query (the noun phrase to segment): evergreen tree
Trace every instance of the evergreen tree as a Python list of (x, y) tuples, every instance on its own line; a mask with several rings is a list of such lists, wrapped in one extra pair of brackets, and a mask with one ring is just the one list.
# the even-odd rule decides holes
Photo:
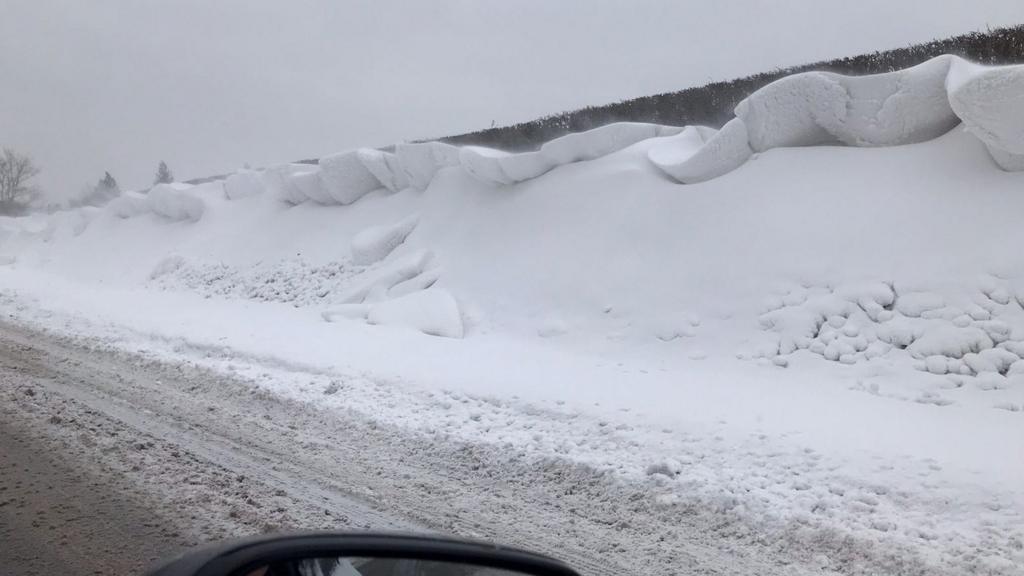
[(154, 184), (170, 183), (174, 181), (174, 177), (167, 165), (164, 161), (160, 161), (159, 167), (154, 180)]
[(84, 206), (103, 206), (113, 199), (120, 195), (121, 191), (116, 180), (109, 172), (105, 172), (105, 175), (94, 186), (86, 186), (78, 196), (70, 199), (67, 203), (69, 207), (74, 208)]
[(104, 190), (115, 192), (120, 192), (119, 186), (116, 180), (109, 172), (105, 172), (105, 176), (99, 181), (98, 187)]

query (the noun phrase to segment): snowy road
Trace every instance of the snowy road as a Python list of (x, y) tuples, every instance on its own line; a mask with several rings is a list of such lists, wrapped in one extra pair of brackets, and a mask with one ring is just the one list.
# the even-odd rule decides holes
[[(94, 479), (102, 494), (124, 494), (135, 503), (128, 510), (150, 509), (154, 518), (166, 518), (167, 547), (230, 536), (293, 528), (425, 530), (493, 540), (554, 554), (588, 574), (823, 574), (806, 550), (758, 535), (756, 526), (728, 520), (719, 513), (689, 508), (669, 514), (650, 500), (649, 487), (629, 484), (593, 469), (559, 460), (535, 460), (511, 448), (509, 452), (388, 427), (360, 413), (325, 410), (281, 397), (252, 382), (211, 372), (190, 363), (168, 363), (119, 351), (94, 340), (65, 338), (2, 322), (0, 332), (0, 419), (70, 468)], [(848, 567), (864, 569), (881, 560), (908, 574), (921, 573), (922, 567), (911, 559), (870, 559), (872, 552), (846, 545)], [(137, 554), (161, 553), (148, 544), (142, 530)], [(1, 440), (5, 446), (15, 441), (5, 433)], [(124, 523), (139, 517), (126, 513)]]
[[(670, 527), (650, 513), (639, 493), (587, 468), (554, 461), (526, 465), (514, 454), (499, 455), (468, 444), (448, 443), (382, 427), (359, 415), (330, 413), (276, 397), (251, 384), (189, 366), (166, 364), (5, 324), (0, 327), (0, 418), (5, 424), (2, 445), (49, 452), (64, 467), (92, 478), (97, 489), (94, 525), (104, 522), (104, 511), (121, 506), (112, 495), (123, 495), (127, 503), (119, 526), (79, 534), (97, 546), (127, 530), (140, 534), (133, 558), (167, 552), (154, 548), (147, 535), (164, 529), (167, 547), (235, 535), (288, 528), (432, 530), (503, 541), (558, 555), (588, 574), (662, 573), (759, 574), (794, 573), (777, 551), (733, 551), (729, 542), (709, 534), (700, 514)], [(67, 474), (45, 478), (60, 492), (75, 494)], [(6, 466), (6, 484), (24, 483), (17, 465)], [(150, 531), (134, 524), (147, 509), (155, 520)], [(22, 556), (40, 543), (13, 541)], [(54, 503), (49, 523), (67, 521)]]
[(182, 534), (173, 524), (158, 516), (146, 498), (124, 482), (92, 473), (73, 464), (45, 437), (36, 435), (19, 420), (5, 418), (0, 423), (0, 540), (0, 572), (7, 576), (24, 576), (67, 573), (80, 574), (133, 574), (184, 544)]
[[(147, 544), (146, 534), (165, 529), (168, 548), (239, 535), (298, 528), (430, 531), (485, 539), (545, 552), (565, 560), (585, 574), (727, 575), (956, 574), (929, 566), (919, 555), (893, 541), (872, 543), (849, 538), (838, 532), (808, 530), (797, 522), (782, 530), (736, 512), (736, 502), (679, 498), (661, 473), (634, 480), (558, 456), (534, 454), (513, 444), (471, 440), (394, 421), (386, 414), (401, 397), (373, 399), (353, 381), (333, 380), (326, 388), (300, 366), (263, 365), (249, 357), (244, 369), (231, 370), (234, 360), (223, 351), (206, 350), (206, 356), (229, 371), (213, 370), (197, 357), (202, 347), (176, 359), (126, 349), (96, 337), (63, 335), (0, 320), (0, 420), (17, 435), (0, 435), (0, 447), (15, 446), (21, 438), (32, 438), (28, 451), (44, 450), (63, 466), (90, 478), (99, 492), (95, 524), (103, 524), (104, 506), (128, 510), (122, 523), (136, 522), (133, 510), (151, 511), (154, 521), (132, 525), (134, 561), (164, 552)], [(571, 427), (584, 424), (556, 413), (507, 405), (497, 412), (529, 429), (571, 435)], [(353, 395), (364, 402), (347, 408), (278, 393), (277, 379), (286, 387), (315, 389), (322, 399)], [(62, 522), (61, 499), (45, 510), (45, 492), (35, 502), (49, 516), (42, 526)], [(52, 477), (57, 491), (75, 494), (66, 474)], [(7, 464), (13, 475), (4, 482), (14, 485), (34, 481)], [(419, 406), (407, 417), (430, 418), (429, 406)], [(34, 550), (38, 543), (13, 540), (17, 546)], [(94, 530), (83, 535), (103, 539), (108, 533)]]

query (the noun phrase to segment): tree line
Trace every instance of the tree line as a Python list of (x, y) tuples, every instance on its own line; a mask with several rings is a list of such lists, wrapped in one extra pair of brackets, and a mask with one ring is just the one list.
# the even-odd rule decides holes
[[(40, 190), (32, 181), (41, 171), (30, 156), (5, 147), (0, 155), (0, 215), (16, 216), (25, 214), (40, 197)], [(96, 184), (86, 186), (79, 194), (67, 200), (65, 206), (69, 208), (76, 208), (86, 206), (102, 206), (121, 194), (121, 188), (115, 179), (108, 170)], [(160, 161), (153, 183), (157, 184), (174, 182), (174, 176), (165, 162)], [(51, 203), (41, 208), (51, 213), (62, 208), (61, 204)]]
[(702, 125), (719, 127), (732, 118), (735, 106), (754, 91), (785, 76), (815, 70), (857, 75), (889, 72), (917, 65), (938, 55), (950, 53), (979, 63), (991, 65), (1024, 63), (1024, 24), (1012, 27), (991, 29), (894, 49), (779, 69), (741, 78), (711, 83), (674, 92), (658, 94), (560, 113), (525, 122), (441, 138), (442, 142), (458, 145), (480, 145), (512, 151), (531, 150), (554, 138), (620, 121), (645, 122), (672, 125)]

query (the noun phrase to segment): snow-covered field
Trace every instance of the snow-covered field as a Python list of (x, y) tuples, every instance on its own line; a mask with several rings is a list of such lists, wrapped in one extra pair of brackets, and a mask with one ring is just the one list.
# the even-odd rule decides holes
[(845, 573), (865, 569), (839, 560), (844, 542), (919, 559), (936, 572), (1020, 574), (1024, 566), (1024, 173), (1014, 172), (1024, 156), (1024, 77), (1017, 68), (987, 70), (945, 56), (903, 73), (856, 79), (816, 73), (784, 79), (749, 98), (723, 130), (620, 124), (550, 142), (536, 152), (519, 154), (431, 143), (398, 145), (393, 152), (363, 150), (337, 154), (316, 166), (288, 165), (237, 174), (220, 183), (160, 186), (146, 195), (129, 193), (107, 207), (0, 221), (0, 306), (15, 319), (107, 339), (122, 346), (194, 357), (226, 371), (246, 371), (245, 359), (320, 376), (314, 382), (266, 374), (262, 381), (278, 394), (369, 414), (392, 425), (511, 450), (578, 461), (650, 487), (649, 498), (665, 508), (694, 506), (743, 519), (766, 534), (785, 532), (810, 551), (820, 545), (820, 568)]

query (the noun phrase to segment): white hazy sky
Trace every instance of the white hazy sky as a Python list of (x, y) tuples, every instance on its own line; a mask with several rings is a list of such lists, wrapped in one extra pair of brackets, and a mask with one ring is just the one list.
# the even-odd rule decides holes
[(0, 144), (31, 153), (45, 170), (39, 182), (52, 197), (65, 197), (110, 171), (127, 187), (148, 186), (159, 160), (164, 159), (180, 179), (230, 171), (246, 163), (259, 165), (316, 156), (352, 147), (451, 134), (521, 120), (576, 107), (671, 90), (791, 64), (897, 46), (967, 31), (1024, 22), (1023, 0), (404, 0), (2, 0), (0, 27)]

